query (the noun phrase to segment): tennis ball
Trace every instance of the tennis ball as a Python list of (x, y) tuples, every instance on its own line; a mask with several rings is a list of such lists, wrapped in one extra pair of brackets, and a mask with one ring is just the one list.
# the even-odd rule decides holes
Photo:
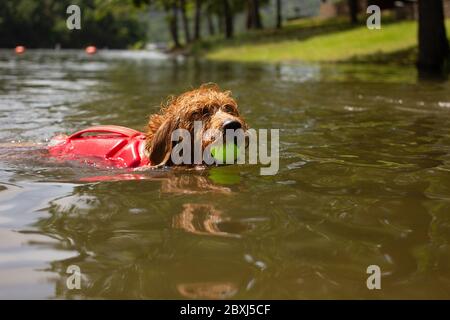
[(213, 146), (211, 149), (211, 154), (213, 158), (217, 160), (217, 162), (222, 163), (226, 163), (227, 155), (228, 154), (232, 153), (233, 155), (233, 160), (236, 160), (238, 156), (239, 152), (239, 147), (235, 144), (227, 144), (225, 145), (224, 144), (217, 146)]

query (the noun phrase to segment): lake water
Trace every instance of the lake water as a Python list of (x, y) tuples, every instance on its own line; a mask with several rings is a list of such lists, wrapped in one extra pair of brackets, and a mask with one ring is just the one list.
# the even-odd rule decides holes
[[(379, 298), (450, 298), (450, 82), (418, 82), (415, 69), (385, 66), (296, 64), (272, 65), (216, 63), (198, 60), (171, 59), (150, 53), (112, 51), (90, 56), (81, 51), (29, 51), (17, 57), (11, 51), (0, 51), (0, 298), (230, 298), (234, 299)], [(74, 163), (57, 163), (46, 158), (44, 146), (48, 139), (60, 132), (69, 133), (95, 124), (116, 124), (143, 130), (149, 114), (156, 112), (160, 103), (169, 95), (182, 92), (205, 82), (217, 82), (222, 88), (232, 90), (248, 123), (254, 128), (280, 128), (280, 170), (275, 176), (260, 176), (260, 165), (236, 165), (212, 168), (205, 171), (165, 170), (135, 174), (122, 170), (102, 170)], [(81, 290), (68, 290), (66, 268), (77, 265), (82, 273)], [(369, 265), (378, 265), (381, 271), (381, 290), (368, 290), (366, 283)]]

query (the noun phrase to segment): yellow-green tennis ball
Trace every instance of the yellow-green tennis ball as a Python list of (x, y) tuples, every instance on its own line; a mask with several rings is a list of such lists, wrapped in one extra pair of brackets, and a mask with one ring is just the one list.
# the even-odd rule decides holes
[(233, 161), (237, 159), (239, 152), (239, 147), (235, 144), (229, 144), (225, 145), (223, 144), (221, 145), (212, 147), (211, 150), (211, 154), (215, 160), (216, 159), (219, 163), (226, 163), (227, 158), (227, 154), (233, 154)]

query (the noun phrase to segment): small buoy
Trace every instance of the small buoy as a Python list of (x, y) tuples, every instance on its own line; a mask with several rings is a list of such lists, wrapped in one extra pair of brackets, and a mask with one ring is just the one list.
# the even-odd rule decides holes
[(23, 46), (16, 46), (15, 51), (16, 54), (21, 54), (25, 52), (25, 47)]
[(95, 54), (97, 50), (98, 49), (94, 46), (87, 46), (85, 50), (87, 54)]

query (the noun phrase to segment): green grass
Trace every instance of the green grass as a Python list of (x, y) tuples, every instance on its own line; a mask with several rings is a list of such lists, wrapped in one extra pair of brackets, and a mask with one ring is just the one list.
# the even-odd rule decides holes
[[(392, 61), (408, 63), (414, 58), (417, 45), (417, 22), (413, 21), (392, 22), (382, 23), (382, 30), (369, 30), (364, 26), (352, 27), (348, 24), (340, 20), (320, 21), (310, 19), (288, 25), (284, 30), (278, 31), (271, 30), (253, 33), (239, 37), (232, 41), (217, 40), (202, 45), (208, 59), (217, 60), (243, 62), (273, 62), (306, 61), (339, 62), (343, 61), (362, 62), (381, 62)], [(446, 23), (448, 34), (450, 34), (450, 18)]]

